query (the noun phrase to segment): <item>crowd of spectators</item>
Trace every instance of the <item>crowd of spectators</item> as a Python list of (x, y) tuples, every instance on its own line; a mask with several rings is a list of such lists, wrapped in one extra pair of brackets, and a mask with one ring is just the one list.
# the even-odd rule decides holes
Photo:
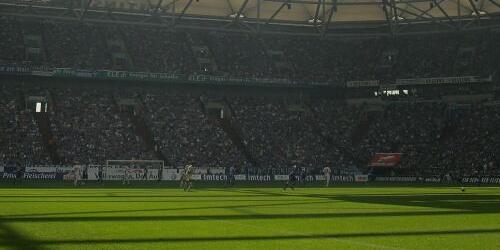
[(153, 93), (144, 93), (143, 98), (145, 106), (145, 116), (146, 120), (153, 132), (155, 142), (167, 159), (168, 164), (175, 166), (183, 166), (187, 164), (192, 164), (198, 167), (227, 167), (231, 166), (240, 167), (247, 165), (246, 159), (234, 144), (223, 129), (218, 125), (216, 120), (210, 118), (203, 111), (201, 102), (199, 96), (174, 92), (160, 91)]
[(0, 16), (0, 62), (9, 63), (13, 62), (20, 63), (24, 62), (24, 50), (22, 32), (21, 25), (18, 20), (7, 18), (9, 17)]
[(452, 126), (455, 130), (455, 136), (451, 136), (442, 147), (434, 149), (438, 160), (434, 165), (435, 170), (441, 172), (444, 170), (458, 175), (463, 174), (469, 175), (490, 174), (498, 173), (500, 170), (499, 166), (500, 160), (500, 133), (498, 126), (500, 119), (499, 106), (477, 105), (471, 105), (462, 117), (454, 120)]
[(218, 66), (218, 71), (229, 73), (230, 72), (234, 75), (240, 77), (250, 77), (248, 78), (258, 77), (262, 78), (269, 75), (271, 65), (269, 65), (265, 51), (261, 40), (248, 34), (230, 34), (222, 32), (212, 32), (207, 36), (210, 47), (214, 53), (214, 56)]
[(332, 171), (343, 170), (356, 169), (357, 163), (355, 150), (357, 145), (355, 135), (359, 126), (367, 122), (367, 112), (364, 105), (362, 106), (347, 105), (340, 101), (325, 100), (315, 100), (310, 103), (311, 110), (313, 114), (313, 125), (316, 125), (319, 133), (325, 139), (330, 150), (329, 155), (330, 159), (336, 166)]
[(400, 78), (431, 77), (438, 77), (455, 76), (454, 67), (455, 59), (460, 42), (460, 37), (456, 35), (435, 35), (431, 36), (414, 36), (402, 38), (395, 43), (395, 51), (393, 71), (392, 73)]
[(144, 144), (139, 136), (135, 135), (131, 122), (127, 119), (121, 116), (119, 109), (113, 102), (111, 93), (107, 93), (100, 90), (80, 89), (74, 89), (68, 88), (51, 91), (55, 99), (53, 108), (51, 111), (52, 131), (58, 148), (58, 152), (63, 164), (104, 164), (106, 160), (151, 160), (155, 159), (154, 154), (146, 149)]
[[(394, 169), (396, 173), (423, 176), (488, 174), (494, 175), (499, 173), (500, 150), (500, 133), (497, 126), (500, 122), (499, 107), (489, 103), (460, 106), (459, 112), (450, 104), (438, 102), (391, 102), (376, 109), (365, 105), (351, 106), (339, 101), (321, 99), (307, 100), (281, 99), (250, 96), (231, 96), (223, 98), (231, 113), (230, 118), (244, 145), (255, 162), (248, 158), (223, 126), (218, 117), (213, 117), (206, 109), (206, 99), (197, 94), (177, 90), (141, 88), (133, 91), (66, 87), (20, 89), (10, 86), (0, 86), (0, 127), (3, 132), (0, 136), (0, 164), (50, 164), (51, 160), (42, 139), (32, 111), (23, 106), (23, 96), (45, 96), (49, 103), (49, 115), (53, 137), (62, 164), (104, 164), (106, 160), (151, 160), (159, 158), (153, 151), (158, 149), (165, 158), (166, 163), (176, 167), (192, 164), (198, 167), (238, 167), (239, 171), (251, 174), (285, 174), (294, 164), (310, 173), (315, 173), (324, 166), (331, 166), (335, 174), (348, 174), (369, 171), (368, 164), (375, 153), (403, 153), (402, 162)], [(151, 130), (154, 147), (149, 147), (135, 128), (131, 115), (141, 117)], [(127, 113), (125, 105), (133, 106), (133, 113)]]
[(94, 70), (95, 69), (111, 69), (111, 60), (107, 51), (104, 37), (102, 32), (93, 25), (84, 23), (66, 23), (63, 25), (60, 23), (49, 21), (43, 22), (44, 44), (47, 50), (47, 65), (53, 67), (65, 68), (84, 69)]
[(235, 98), (231, 101), (234, 112), (234, 118), (241, 129), (244, 142), (255, 157), (261, 167), (274, 167), (291, 166), (295, 164), (304, 167), (324, 166), (330, 164), (327, 147), (320, 135), (315, 132), (312, 123), (311, 113), (307, 111), (305, 107), (299, 104), (291, 105), (279, 100), (267, 100), (262, 98), (248, 97), (246, 98)]
[(134, 65), (139, 71), (154, 72), (164, 72), (187, 73), (192, 72), (196, 67), (189, 47), (186, 43), (186, 38), (184, 33), (180, 32), (174, 32), (159, 28), (143, 28), (128, 29), (124, 34), (129, 50), (133, 59)]
[(32, 113), (25, 109), (21, 102), (18, 89), (13, 89), (4, 85), (0, 85), (0, 129), (2, 132), (0, 136), (0, 163), (5, 165), (14, 164), (29, 165), (46, 164), (50, 164), (51, 160), (43, 144), (42, 139)]
[[(375, 79), (375, 69), (379, 56), (380, 51), (383, 46), (378, 39), (370, 40), (323, 40), (312, 38), (307, 38), (295, 37), (297, 38), (279, 39), (279, 47), (283, 49), (293, 67), (292, 73), (291, 77), (302, 81), (321, 82), (342, 83), (349, 80), (370, 80)], [(275, 42), (269, 38), (271, 46), (277, 47)]]
[[(493, 75), (500, 53), (497, 45), (500, 35), (494, 31), (465, 34), (436, 34), (390, 38), (351, 38), (323, 39), (315, 37), (302, 37), (298, 36), (237, 34), (228, 32), (167, 30), (162, 28), (135, 26), (44, 21), (40, 23), (2, 16), (0, 28), (0, 60), (9, 63), (21, 63), (27, 60), (23, 38), (23, 33), (28, 33), (42, 37), (43, 50), (46, 55), (42, 61), (37, 63), (52, 67), (68, 67), (82, 69), (108, 69), (155, 72), (173, 72), (187, 74), (201, 73), (237, 77), (279, 78), (295, 82), (317, 82), (337, 84), (352, 80), (361, 80), (472, 75)], [(198, 57), (192, 49), (197, 46), (202, 46), (208, 57), (205, 61), (215, 62), (216, 67), (199, 65)], [(122, 56), (127, 63), (116, 63)], [(121, 52), (120, 57), (112, 54), (117, 51)]]
[[(42, 51), (40, 61), (34, 62), (43, 66), (94, 70), (105, 69), (192, 74), (196, 73), (224, 75), (237, 77), (284, 78), (292, 81), (341, 83), (351, 80), (368, 80), (390, 78), (410, 78), (492, 74), (498, 66), (500, 34), (494, 31), (485, 31), (481, 33), (426, 35), (391, 38), (335, 39), (322, 39), (314, 37), (238, 34), (223, 32), (169, 30), (151, 27), (45, 21), (37, 22), (9, 17), (0, 17), (0, 63), (25, 63), (28, 59), (26, 35), (41, 39)], [(370, 112), (363, 106), (354, 107), (333, 100), (294, 101), (247, 96), (229, 98), (227, 102), (231, 107), (233, 124), (241, 134), (242, 142), (262, 171), (273, 171), (286, 172), (291, 165), (309, 168), (330, 165), (341, 172), (365, 167), (375, 152), (401, 152), (404, 156), (399, 167), (408, 173), (420, 175), (492, 173), (498, 173), (500, 151), (498, 126), (500, 119), (498, 107), (481, 104), (471, 105), (460, 119), (450, 120), (446, 116), (449, 106), (441, 102), (394, 103), (381, 107), (380, 111)], [(122, 112), (114, 97), (117, 92), (74, 88), (54, 88), (49, 91), (53, 96), (50, 105), (51, 128), (62, 163), (100, 164), (109, 159), (156, 159), (158, 155), (153, 154), (134, 130), (133, 122)], [(251, 166), (246, 157), (223, 129), (219, 121), (206, 114), (199, 95), (143, 89), (131, 96), (142, 106), (143, 118), (152, 131), (154, 144), (170, 164), (177, 166), (192, 164), (200, 167), (217, 166)], [(0, 129), (5, 132), (0, 135), (1, 163), (18, 162), (29, 164), (44, 164), (50, 161), (33, 116), (17, 98), (17, 90), (2, 85), (0, 96)], [(196, 53), (202, 53), (217, 67), (200, 67)], [(442, 139), (445, 129), (453, 129), (452, 135)], [(354, 141), (355, 133), (365, 133), (359, 141)], [(116, 59), (121, 57), (127, 62), (116, 63)], [(357, 131), (364, 123), (367, 131)]]
[(396, 103), (386, 106), (384, 110), (381, 114), (375, 114), (365, 138), (360, 144), (356, 158), (360, 164), (368, 162), (375, 153), (392, 152), (400, 152), (404, 154), (401, 165), (408, 172), (414, 172), (421, 169), (430, 167), (433, 162), (432, 148), (439, 145), (439, 140), (445, 124), (445, 105), (438, 102), (416, 102), (414, 103)]

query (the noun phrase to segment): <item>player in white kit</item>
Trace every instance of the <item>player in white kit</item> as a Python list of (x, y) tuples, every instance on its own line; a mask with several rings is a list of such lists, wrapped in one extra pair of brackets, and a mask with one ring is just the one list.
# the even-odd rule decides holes
[(130, 166), (126, 166), (123, 171), (124, 171), (123, 176), (123, 185), (128, 185), (130, 184), (130, 180), (132, 176), (131, 175), (131, 170)]
[(327, 165), (325, 168), (324, 166), (323, 172), (326, 182), (326, 187), (329, 187), (329, 185), (331, 177), (331, 170)]
[(187, 165), (186, 168), (184, 175), (184, 191), (190, 192), (192, 187), (192, 183), (193, 179), (194, 169), (192, 165)]

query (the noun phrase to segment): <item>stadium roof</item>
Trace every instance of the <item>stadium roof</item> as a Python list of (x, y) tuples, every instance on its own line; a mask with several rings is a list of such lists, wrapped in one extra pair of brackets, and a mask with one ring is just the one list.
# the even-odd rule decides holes
[(117, 0), (111, 1), (95, 0), (93, 5), (103, 7), (110, 3), (116, 7), (139, 9), (149, 8), (171, 13), (181, 14), (187, 16), (197, 16), (223, 18), (235, 17), (239, 13), (240, 19), (262, 19), (267, 21), (300, 23), (309, 24), (315, 22), (327, 22), (331, 13), (331, 22), (383, 21), (389, 19), (402, 21), (406, 20), (442, 18), (451, 19), (459, 17), (466, 18), (480, 17), (500, 13), (500, 0)]
[[(73, 20), (97, 22), (132, 23), (146, 25), (158, 25), (169, 27), (233, 29), (235, 25), (251, 31), (282, 32), (284, 26), (301, 28), (292, 32), (307, 34), (337, 35), (341, 32), (355, 32), (366, 34), (368, 29), (373, 34), (387, 34), (388, 29), (391, 33), (432, 32), (434, 28), (423, 27), (419, 24), (438, 24), (437, 32), (446, 29), (450, 31), (473, 29), (500, 28), (500, 0), (31, 0), (27, 2), (20, 0), (0, 0), (0, 15), (10, 15)], [(331, 34), (332, 29), (336, 30), (338, 34)]]

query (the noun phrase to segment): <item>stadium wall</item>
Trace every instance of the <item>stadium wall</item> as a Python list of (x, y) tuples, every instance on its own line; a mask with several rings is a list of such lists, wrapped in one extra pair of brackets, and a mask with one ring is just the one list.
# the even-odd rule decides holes
[[(384, 176), (374, 177), (366, 175), (331, 175), (331, 183), (364, 183), (369, 182), (392, 183), (453, 183), (454, 181), (450, 179), (436, 176), (430, 177), (406, 176)], [(38, 166), (25, 168), (22, 174), (22, 179), (31, 180), (50, 180), (71, 181), (75, 179), (73, 171), (76, 166)], [(148, 169), (146, 172), (144, 168), (132, 168), (128, 170), (130, 181), (159, 181), (166, 182), (179, 181), (181, 177), (180, 169), (165, 167), (162, 169)], [(95, 181), (99, 180), (99, 168), (104, 167), (102, 178), (105, 181), (120, 181), (124, 179), (124, 168), (120, 166), (107, 167), (96, 165), (84, 166), (77, 165), (80, 169), (87, 168), (87, 181)], [(213, 170), (205, 169), (201, 169), (198, 173), (193, 175), (193, 180), (197, 181), (226, 183), (231, 177), (225, 174), (225, 168), (214, 168)], [(289, 179), (289, 175), (265, 175), (243, 174), (234, 175), (234, 180), (241, 182), (283, 182)], [(500, 176), (464, 176), (459, 181), (464, 184), (500, 184)], [(0, 166), (0, 180), (15, 179), (17, 174), (16, 167)], [(325, 175), (307, 175), (303, 180), (301, 176), (298, 181), (311, 182), (325, 182)]]

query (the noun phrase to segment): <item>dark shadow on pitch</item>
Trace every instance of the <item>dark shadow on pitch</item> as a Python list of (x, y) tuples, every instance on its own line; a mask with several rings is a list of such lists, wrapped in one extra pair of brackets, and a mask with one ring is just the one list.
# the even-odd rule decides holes
[(91, 195), (93, 196), (87, 195), (0, 195), (0, 198), (110, 198), (108, 197), (115, 198), (225, 198), (232, 197), (236, 198), (241, 197), (263, 197), (263, 195), (116, 195), (110, 196), (106, 194), (101, 195)]
[(458, 194), (448, 195), (419, 195), (419, 194), (403, 196), (379, 195), (372, 195), (368, 196), (364, 195), (344, 195), (336, 196), (335, 199), (351, 202), (377, 204), (421, 207), (445, 209), (452, 209), (474, 211), (481, 212), (500, 213), (500, 195), (463, 194), (459, 193)]
[(44, 249), (39, 243), (34, 240), (27, 237), (18, 232), (11, 227), (5, 224), (0, 223), (0, 248), (5, 247), (9, 247), (13, 249), (25, 250), (40, 250)]
[(362, 194), (350, 195), (334, 194), (336, 195), (318, 194), (305, 194), (291, 192), (289, 193), (277, 193), (259, 190), (241, 190), (240, 192), (249, 194), (283, 196), (316, 198), (323, 199), (330, 199), (356, 203), (362, 203), (419, 207), (446, 209), (466, 210), (483, 212), (500, 213), (500, 194), (482, 194), (464, 193), (428, 194), (394, 194), (370, 194), (366, 195)]
[(328, 213), (306, 214), (269, 214), (235, 215), (208, 215), (204, 216), (194, 215), (179, 215), (133, 216), (87, 216), (83, 217), (77, 216), (51, 217), (4, 217), (0, 218), (0, 222), (29, 222), (33, 223), (58, 222), (122, 222), (145, 221), (198, 221), (221, 220), (253, 220), (284, 219), (290, 220), (299, 219), (319, 219), (342, 218), (357, 218), (406, 216), (410, 217), (421, 216), (463, 215), (490, 214), (493, 212), (485, 211), (391, 211), (387, 212), (368, 212), (346, 213)]
[(330, 203), (333, 201), (318, 201), (314, 202), (294, 202), (280, 203), (266, 204), (244, 205), (235, 205), (217, 206), (185, 207), (165, 208), (145, 209), (123, 210), (108, 210), (98, 211), (76, 212), (67, 212), (45, 213), (18, 214), (16, 214), (5, 216), (0, 216), (0, 221), (3, 219), (16, 218), (27, 217), (48, 216), (71, 215), (101, 214), (133, 213), (134, 212), (156, 212), (179, 211), (197, 210), (212, 209), (240, 209), (260, 207), (274, 207), (281, 206), (300, 205), (317, 204), (326, 203)]
[(259, 236), (225, 236), (205, 237), (168, 237), (144, 239), (107, 239), (85, 240), (56, 240), (38, 241), (39, 244), (48, 245), (75, 244), (106, 244), (115, 243), (119, 244), (142, 243), (180, 243), (203, 242), (245, 241), (257, 241), (280, 240), (299, 240), (330, 239), (353, 238), (376, 237), (395, 237), (428, 236), (453, 235), (486, 234), (495, 234), (500, 233), (500, 229), (496, 228), (492, 229), (480, 229), (458, 230), (423, 231), (393, 232), (373, 232), (351, 233), (317, 234), (299, 234), (281, 235)]
[(318, 200), (310, 199), (292, 199), (294, 200), (286, 199), (231, 199), (204, 200), (187, 200), (185, 199), (179, 200), (127, 200), (121, 199), (117, 200), (113, 200), (113, 197), (102, 197), (108, 199), (104, 200), (86, 200), (88, 199), (80, 200), (67, 200), (63, 199), (59, 200), (42, 200), (44, 199), (36, 200), (0, 200), (0, 203), (139, 203), (176, 203), (207, 203), (230, 202), (277, 202), (281, 201), (285, 202), (292, 201), (310, 201), (313, 203)]

